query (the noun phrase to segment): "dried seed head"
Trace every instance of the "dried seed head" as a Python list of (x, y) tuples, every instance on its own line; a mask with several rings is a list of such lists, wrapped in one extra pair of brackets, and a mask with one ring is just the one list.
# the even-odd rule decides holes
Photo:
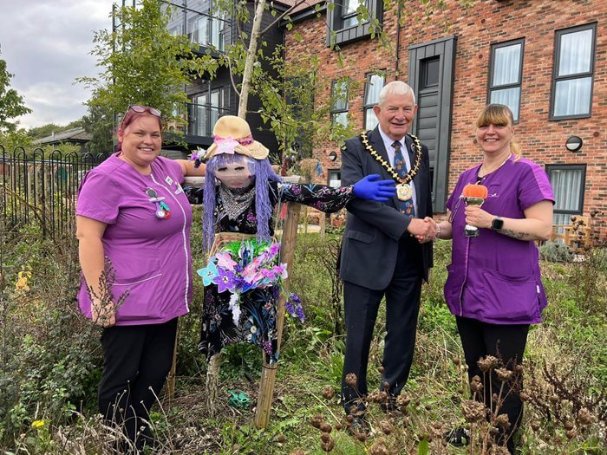
[(369, 401), (372, 402), (378, 403), (380, 402), (379, 393), (381, 392), (377, 391), (372, 391), (367, 396)]
[(369, 450), (369, 454), (372, 455), (390, 455), (390, 452), (386, 446), (385, 441), (381, 440), (379, 440), (373, 444)]
[(380, 391), (377, 397), (378, 403), (385, 403), (388, 401), (389, 397), (388, 393), (384, 391)]
[(332, 439), (331, 435), (328, 433), (322, 433), (321, 436), (321, 441), (325, 443), (327, 443), (331, 441)]
[(378, 372), (382, 374), (383, 374), (384, 370), (384, 366), (382, 365), (378, 367)]
[(324, 387), (323, 390), (322, 394), (324, 398), (328, 400), (332, 399), (335, 395), (335, 391), (332, 386), (327, 385), (327, 386)]
[(396, 400), (397, 404), (400, 408), (400, 409), (404, 411), (404, 409), (408, 406), (410, 402), (410, 398), (406, 395), (399, 395)]
[(496, 368), (495, 372), (497, 376), (500, 381), (505, 382), (511, 380), (513, 376), (513, 372), (512, 371), (505, 368)]
[(392, 433), (394, 428), (393, 429), (393, 425), (390, 422), (386, 420), (382, 420), (379, 424), (380, 429), (384, 434), (388, 435)]
[(482, 392), (483, 388), (483, 384), (479, 382), (471, 382), (470, 387), (471, 391), (474, 393), (478, 393)]
[(319, 428), (322, 432), (326, 433), (330, 433), (332, 430), (332, 426), (329, 424), (325, 422), (322, 422)]
[(310, 419), (310, 421), (311, 425), (316, 428), (320, 428), (322, 423), (324, 422), (323, 416), (318, 414), (314, 416)]
[(287, 440), (286, 436), (283, 434), (279, 434), (278, 436), (277, 434), (276, 441), (279, 443), (285, 443)]
[(288, 455), (305, 455), (305, 452), (301, 449), (295, 449), (294, 451), (290, 452), (290, 454)]
[(592, 424), (595, 420), (595, 418), (590, 412), (587, 408), (583, 407), (578, 411), (577, 420), (578, 421), (580, 425), (587, 426)]
[(345, 380), (346, 384), (350, 387), (355, 387), (357, 384), (357, 375), (354, 373), (348, 373), (345, 378)]
[(533, 420), (530, 424), (531, 427), (533, 431), (538, 431), (540, 428), (540, 422), (536, 420)]
[(571, 429), (571, 430), (566, 431), (566, 435), (569, 440), (570, 440), (576, 437), (577, 435), (577, 433), (575, 429)]
[(356, 432), (356, 434), (355, 435), (357, 440), (361, 442), (365, 442), (367, 439), (367, 435), (366, 433), (361, 431), (362, 432)]
[(466, 400), (462, 402), (462, 408), (463, 414), (467, 422), (476, 422), (480, 421), (484, 419), (486, 413), (484, 404), (473, 400)]
[(527, 392), (523, 391), (521, 391), (519, 395), (521, 400), (524, 402), (525, 402), (529, 401), (530, 397)]
[(486, 373), (494, 369), (499, 365), (499, 361), (496, 357), (489, 355), (478, 360), (477, 364), (483, 373)]
[(352, 423), (352, 422), (354, 418), (352, 414), (348, 414), (346, 418), (346, 420), (349, 422), (347, 423)]
[(337, 423), (336, 425), (335, 423), (335, 428), (337, 431), (341, 431), (343, 429), (343, 425), (341, 423)]
[(461, 363), (461, 359), (458, 357), (453, 357), (453, 359), (452, 359), (454, 364), (456, 365), (460, 365)]
[(511, 426), (508, 415), (504, 413), (497, 416), (495, 420), (495, 425), (500, 428), (507, 430)]
[(329, 441), (331, 442), (325, 443), (321, 443), (321, 447), (323, 451), (327, 452), (327, 453), (332, 451), (335, 446), (335, 444), (333, 440)]
[(564, 424), (565, 431), (566, 430), (572, 430), (574, 427), (574, 423), (571, 421), (566, 421)]

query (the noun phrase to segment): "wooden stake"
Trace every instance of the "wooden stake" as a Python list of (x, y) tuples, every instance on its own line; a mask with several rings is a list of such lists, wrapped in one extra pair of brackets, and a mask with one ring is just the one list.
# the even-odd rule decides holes
[[(269, 424), (277, 366), (276, 364), (270, 365), (264, 360), (255, 416), (255, 424), (257, 428), (266, 428)], [(287, 264), (287, 270), (291, 270), (293, 262), (300, 211), (301, 206), (296, 203), (288, 203), (287, 215), (283, 232), (281, 247), (281, 262)], [(284, 323), (286, 297), (281, 295), (278, 302), (277, 317), (277, 347), (279, 353), (280, 348)], [(288, 278), (283, 281), (285, 287), (288, 282)]]

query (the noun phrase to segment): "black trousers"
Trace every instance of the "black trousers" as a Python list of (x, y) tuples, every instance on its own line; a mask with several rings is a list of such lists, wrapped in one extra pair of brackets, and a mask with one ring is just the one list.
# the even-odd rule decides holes
[[(483, 397), (486, 406), (493, 410), (496, 404), (493, 402), (490, 390), (497, 394), (503, 384), (493, 372), (491, 376), (491, 390), (488, 375), (484, 375), (477, 363), (480, 358), (490, 355), (500, 359), (505, 367), (510, 370), (514, 370), (517, 365), (521, 364), (525, 350), (529, 328), (529, 324), (515, 325), (500, 325), (484, 323), (477, 320), (460, 317), (456, 317), (457, 325), (464, 352), (466, 363), (468, 367), (468, 374), (470, 381), (476, 374), (480, 377), (484, 387)], [(523, 406), (519, 394), (519, 387), (522, 387), (522, 376), (518, 376), (516, 383), (505, 381), (502, 396), (503, 402), (498, 410), (498, 414), (507, 414), (511, 425), (508, 431), (501, 432), (500, 437), (502, 441), (507, 440), (507, 446), (511, 453), (514, 453), (515, 444), (513, 436), (519, 427), (523, 414)]]
[(171, 367), (177, 328), (177, 318), (162, 324), (127, 326), (116, 326), (104, 329), (101, 338), (104, 355), (103, 375), (99, 385), (99, 411), (107, 421), (120, 425), (130, 440), (140, 449), (152, 437), (148, 425), (150, 408), (157, 400)]
[[(346, 413), (353, 412), (353, 405), (360, 411), (364, 411), (365, 407), (361, 398), (368, 394), (367, 376), (368, 357), (375, 323), (380, 303), (384, 294), (386, 298), (386, 332), (383, 359), (383, 377), (379, 388), (394, 396), (400, 393), (408, 378), (413, 359), (422, 280), (421, 251), (417, 242), (413, 239), (403, 239), (399, 244), (399, 250), (394, 274), (388, 287), (383, 290), (374, 290), (359, 286), (350, 282), (344, 282), (344, 297), (346, 329), (347, 333), (345, 358), (342, 379), (342, 399)], [(351, 373), (356, 374), (356, 384), (348, 384), (345, 377)]]

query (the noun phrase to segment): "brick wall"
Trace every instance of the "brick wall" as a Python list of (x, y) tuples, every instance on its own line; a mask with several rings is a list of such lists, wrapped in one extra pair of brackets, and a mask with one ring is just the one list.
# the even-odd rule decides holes
[[(594, 219), (595, 235), (606, 242), (607, 187), (607, 2), (600, 0), (516, 0), (504, 1), (486, 0), (471, 2), (471, 7), (463, 7), (459, 0), (446, 0), (447, 8), (439, 9), (436, 1), (429, 2), (434, 11), (429, 15), (419, 1), (407, 1), (401, 14), (400, 42), (397, 47), (396, 6), (384, 13), (384, 28), (389, 45), (384, 46), (374, 39), (341, 45), (341, 65), (338, 53), (326, 47), (326, 16), (300, 21), (285, 36), (287, 60), (296, 61), (305, 55), (317, 55), (321, 63), (319, 79), (327, 82), (345, 75), (358, 82), (356, 93), (351, 93), (350, 112), (356, 129), (363, 129), (363, 103), (365, 74), (372, 70), (383, 69), (388, 71), (387, 81), (398, 79), (407, 81), (408, 46), (453, 35), (457, 36), (449, 176), (448, 189), (452, 189), (460, 172), (481, 160), (481, 152), (474, 142), (474, 124), (477, 114), (487, 102), (488, 78), (491, 44), (524, 38), (523, 70), (520, 121), (515, 127), (515, 138), (522, 147), (523, 155), (542, 164), (587, 164), (584, 200), (584, 214), (600, 212)], [(590, 118), (556, 121), (549, 120), (555, 40), (555, 30), (592, 23), (597, 21), (593, 92)], [(339, 144), (319, 144), (314, 153), (326, 169), (339, 167), (341, 161), (330, 162), (327, 157), (330, 151), (339, 151)], [(570, 153), (563, 144), (571, 134), (583, 138), (584, 146), (580, 152)], [(328, 100), (330, 93), (330, 84), (323, 84), (316, 95), (316, 100)]]

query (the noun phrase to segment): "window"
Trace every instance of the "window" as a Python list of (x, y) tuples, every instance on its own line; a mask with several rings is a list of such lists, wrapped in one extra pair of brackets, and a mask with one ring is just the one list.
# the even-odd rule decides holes
[(341, 186), (341, 171), (339, 170), (329, 170), (328, 173), (328, 184), (330, 187), (337, 188)]
[(200, 136), (211, 136), (213, 126), (220, 116), (224, 114), (229, 107), (229, 90), (225, 87), (220, 87), (195, 96), (192, 99), (189, 124), (190, 134)]
[(591, 108), (593, 77), (596, 30), (596, 24), (583, 26), (557, 31), (555, 39), (555, 51), (552, 90), (552, 100), (551, 119), (576, 118), (589, 117), (591, 113)]
[[(378, 32), (383, 20), (383, 2), (380, 0), (331, 0), (328, 10), (327, 17), (328, 25), (327, 46), (333, 46), (369, 37), (374, 33)], [(361, 5), (365, 7), (368, 14), (364, 19), (359, 18), (358, 10)]]
[(379, 102), (379, 93), (383, 87), (385, 78), (383, 74), (369, 74), (366, 81), (364, 103), (364, 113), (365, 111), (364, 119), (365, 123), (364, 127), (368, 130), (374, 129), (377, 125), (378, 121), (372, 108)]
[(491, 55), (489, 93), (489, 102), (505, 105), (509, 107), (513, 114), (514, 122), (518, 122), (519, 117), (521, 94), (521, 86), (524, 40), (518, 40), (500, 44), (492, 45), (491, 50)]
[(357, 13), (357, 9), (359, 5), (359, 0), (343, 0), (341, 8), (341, 13), (342, 27), (345, 28), (358, 25), (359, 21)]
[(332, 126), (339, 124), (346, 128), (348, 124), (348, 84), (346, 80), (339, 80), (337, 81), (333, 81), (332, 88), (332, 106), (331, 110)]
[(214, 15), (211, 12), (207, 13), (201, 13), (191, 17), (188, 21), (188, 35), (191, 41), (203, 47), (213, 46), (222, 52), (225, 48), (226, 21), (224, 13), (218, 12)]
[(570, 219), (572, 215), (581, 214), (583, 210), (585, 179), (586, 165), (547, 165), (546, 170), (548, 175), (555, 195), (554, 216), (554, 225), (566, 225), (570, 224)]

